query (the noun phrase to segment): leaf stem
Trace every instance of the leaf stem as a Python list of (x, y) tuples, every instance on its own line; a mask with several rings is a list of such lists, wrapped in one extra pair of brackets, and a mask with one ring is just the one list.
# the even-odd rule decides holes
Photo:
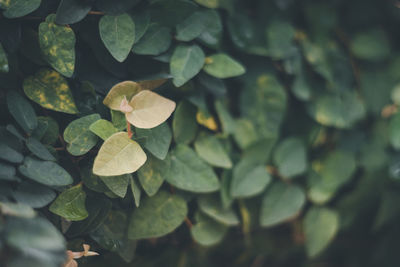
[(193, 224), (188, 217), (184, 217), (186, 218), (184, 220), (189, 229), (191, 229), (193, 226)]
[(130, 138), (132, 138), (133, 134), (131, 129), (131, 125), (127, 120), (127, 125), (126, 125), (129, 139)]

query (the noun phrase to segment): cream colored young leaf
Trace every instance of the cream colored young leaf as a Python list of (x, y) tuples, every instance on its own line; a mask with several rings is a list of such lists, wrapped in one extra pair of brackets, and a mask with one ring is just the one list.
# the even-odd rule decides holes
[(126, 113), (126, 119), (133, 125), (138, 128), (143, 128), (148, 129), (153, 128), (159, 125), (168, 119), (174, 110), (176, 105), (173, 101), (168, 99), (148, 90), (143, 90), (134, 96), (131, 100), (129, 104), (133, 109), (133, 111), (129, 113)]
[(140, 91), (142, 90), (142, 88), (140, 84), (132, 81), (125, 81), (117, 84), (113, 86), (103, 101), (104, 105), (108, 106), (111, 109), (120, 111), (121, 103), (124, 99), (125, 98), (129, 101), (132, 97)]
[(126, 174), (134, 172), (142, 166), (148, 158), (138, 143), (130, 139), (126, 132), (120, 132), (112, 135), (104, 142), (95, 159), (93, 169), (93, 173), (100, 176), (114, 176)]

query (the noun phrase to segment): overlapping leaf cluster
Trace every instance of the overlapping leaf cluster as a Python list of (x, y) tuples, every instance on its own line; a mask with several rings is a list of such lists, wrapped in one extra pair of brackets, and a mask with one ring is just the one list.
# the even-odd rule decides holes
[(393, 1), (369, 1), (215, 0), (0, 0), (0, 171), (0, 265), (52, 267), (75, 263), (65, 250), (81, 251), (82, 244), (88, 244), (101, 255), (77, 260), (80, 266), (393, 266), (398, 263), (396, 252), (399, 220), (400, 136), (400, 55), (397, 48), (396, 26), (399, 22), (399, 6)]

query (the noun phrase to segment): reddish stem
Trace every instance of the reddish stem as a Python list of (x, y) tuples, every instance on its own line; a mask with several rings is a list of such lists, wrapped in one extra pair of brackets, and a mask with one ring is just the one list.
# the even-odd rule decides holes
[(189, 218), (188, 217), (184, 217), (186, 218), (184, 219), (186, 224), (190, 230), (193, 226), (193, 225)]
[(127, 121), (127, 125), (126, 128), (127, 126), (128, 137), (131, 138), (132, 138), (133, 134), (132, 132), (130, 123)]

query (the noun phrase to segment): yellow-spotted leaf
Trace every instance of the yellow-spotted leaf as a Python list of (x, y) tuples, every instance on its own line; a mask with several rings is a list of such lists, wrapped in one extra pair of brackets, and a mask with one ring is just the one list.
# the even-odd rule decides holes
[(98, 154), (95, 159), (93, 169), (93, 173), (100, 176), (113, 176), (126, 174), (134, 172), (142, 166), (145, 162), (147, 158), (146, 154), (144, 152), (138, 143), (134, 141), (129, 138), (127, 132), (120, 132), (114, 134), (105, 141), (100, 149)]
[(66, 113), (73, 114), (78, 113), (74, 100), (66, 79), (57, 72), (52, 70), (44, 69), (36, 73), (36, 74), (25, 79), (23, 83), (23, 88), (26, 95), (33, 101), (45, 108)]
[(132, 81), (125, 81), (117, 84), (112, 87), (103, 101), (104, 105), (105, 105), (111, 109), (120, 111), (121, 106), (121, 102), (125, 99), (124, 98), (128, 99), (128, 101), (136, 94), (140, 91), (141, 91), (141, 87), (140, 84)]
[(40, 47), (47, 62), (55, 69), (62, 74), (67, 77), (71, 77), (74, 71), (75, 61), (75, 35), (73, 31), (70, 27), (66, 26), (62, 26), (55, 23), (56, 18), (56, 14), (50, 14), (46, 19), (46, 20), (39, 25), (39, 41)]
[(133, 109), (133, 111), (126, 114), (126, 118), (130, 123), (136, 127), (141, 128), (148, 129), (153, 128), (159, 125), (168, 119), (174, 110), (176, 105), (173, 101), (159, 95), (158, 94), (148, 90), (143, 90), (134, 96), (131, 100), (129, 104)]

